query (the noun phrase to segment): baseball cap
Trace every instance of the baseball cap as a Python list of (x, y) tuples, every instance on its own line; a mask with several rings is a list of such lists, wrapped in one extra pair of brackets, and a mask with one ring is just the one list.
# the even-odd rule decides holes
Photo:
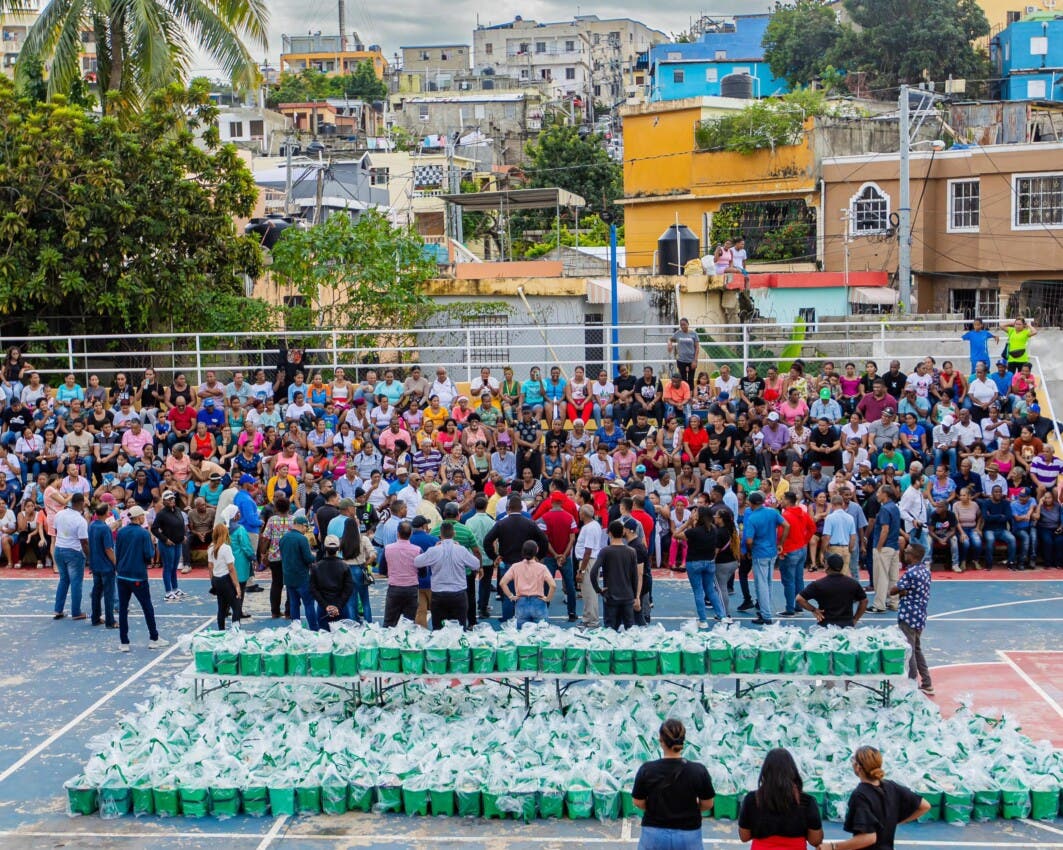
[(364, 496), (366, 491), (361, 487), (356, 487), (354, 491), (354, 498), (358, 498)]
[(411, 521), (411, 526), (414, 528), (421, 528), (426, 526), (430, 523), (426, 517), (418, 515), (414, 517)]
[(721, 391), (718, 396), (719, 401), (724, 401), (729, 400), (729, 392), (725, 391)]
[(325, 537), (323, 544), (325, 549), (330, 550), (338, 550), (341, 544), (339, 538), (335, 535), (330, 534)]
[(622, 520), (624, 527), (626, 531), (637, 531), (639, 526), (638, 521), (633, 518), (629, 516)]
[(170, 499), (175, 499), (176, 497), (174, 492), (170, 490), (167, 490), (162, 493), (162, 498), (164, 501)]
[(779, 421), (779, 415), (776, 411), (771, 411), (767, 417), (769, 421)]
[(779, 472), (783, 471), (783, 467), (780, 465), (773, 465), (770, 471), (773, 472), (779, 471)]
[(831, 393), (829, 389), (825, 387), (821, 389), (819, 394), (821, 399), (828, 399), (831, 397)]
[(398, 467), (395, 471), (396, 476), (400, 475), (409, 474), (408, 468), (404, 467)]
[(764, 495), (759, 491), (754, 491), (749, 495), (748, 500), (751, 504), (762, 504), (764, 501)]
[(642, 464), (635, 465), (634, 471), (638, 473), (646, 473), (646, 466)]
[(339, 510), (343, 510), (355, 507), (355, 503), (352, 499), (348, 498), (343, 498), (337, 503), (337, 507)]
[(247, 473), (245, 473), (240, 476), (239, 481), (239, 485), (254, 484), (256, 481), (255, 477)]
[(308, 525), (309, 521), (305, 513), (301, 510), (296, 512), (292, 518), (293, 524)]
[(1001, 358), (996, 363), (996, 365), (1000, 366), (1001, 365), (1007, 365), (1007, 361), (1005, 359)]
[(209, 398), (204, 401), (204, 406), (207, 407), (214, 407), (215, 405), (215, 401), (213, 398)]
[(140, 518), (145, 516), (145, 512), (143, 508), (138, 505), (134, 505), (133, 507), (128, 510), (127, 515), (130, 519)]
[(1035, 403), (1030, 406), (1029, 411), (1031, 413), (1040, 413), (1041, 411), (1040, 404)]
[(947, 426), (952, 426), (955, 421), (954, 417), (950, 415), (946, 415), (942, 420), (942, 425)]
[(887, 463), (884, 468), (886, 470), (892, 470), (896, 471), (896, 467), (895, 464), (891, 463)]
[(883, 414), (884, 413), (891, 416), (895, 413), (894, 409), (892, 407), (888, 407), (883, 410)]
[(819, 462), (813, 462), (810, 466), (811, 469), (822, 469), (822, 464)]
[(209, 481), (220, 481), (222, 478), (222, 474), (214, 472), (209, 475)]

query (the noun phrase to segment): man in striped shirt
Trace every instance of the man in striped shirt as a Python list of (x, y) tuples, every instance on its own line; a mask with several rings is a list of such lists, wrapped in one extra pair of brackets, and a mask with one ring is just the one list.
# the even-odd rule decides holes
[(1030, 472), (1037, 485), (1039, 497), (1048, 489), (1054, 488), (1060, 476), (1063, 472), (1063, 461), (1054, 456), (1054, 450), (1052, 446), (1046, 443), (1043, 447), (1041, 453), (1034, 457), (1030, 464)]

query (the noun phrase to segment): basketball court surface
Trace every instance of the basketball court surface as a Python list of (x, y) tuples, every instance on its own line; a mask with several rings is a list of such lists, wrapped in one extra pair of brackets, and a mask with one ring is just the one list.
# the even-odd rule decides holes
[[(51, 571), (3, 571), (0, 583), (9, 602), (0, 624), (3, 658), (0, 681), (0, 850), (58, 847), (173, 850), (225, 847), (235, 850), (338, 850), (346, 848), (462, 847), (471, 850), (546, 850), (560, 848), (637, 847), (639, 821), (539, 821), (526, 825), (516, 822), (348, 813), (343, 816), (218, 820), (68, 817), (63, 782), (78, 773), (89, 755), (88, 741), (108, 730), (122, 713), (145, 701), (153, 687), (175, 687), (175, 676), (190, 660), (175, 643), (160, 653), (146, 649), (147, 633), (134, 603), (131, 615), (132, 653), (118, 653), (118, 633), (68, 619), (52, 621), (55, 579)], [(936, 573), (924, 646), (933, 673), (937, 704), (948, 714), (963, 700), (984, 713), (1005, 711), (1017, 719), (1029, 737), (1063, 749), (1063, 574), (1051, 569), (1014, 575), (1005, 571), (964, 576)], [(1063, 820), (1051, 822), (1003, 821), (959, 827), (938, 823), (907, 825), (899, 831), (898, 847), (961, 850), (1008, 848), (1063, 848)], [(214, 602), (201, 568), (180, 583), (194, 598), (179, 604), (162, 603), (160, 581), (152, 581), (161, 634), (169, 640), (214, 624)], [(655, 585), (654, 619), (673, 629), (692, 616), (693, 606), (687, 581), (662, 577)], [(733, 822), (706, 820), (704, 846), (712, 848), (741, 848)], [(249, 595), (252, 629), (278, 624), (268, 619), (267, 593)], [(384, 582), (373, 586), (373, 610), (382, 614)], [(826, 825), (827, 841), (847, 837), (836, 823)], [(891, 624), (894, 617), (867, 615), (866, 624)], [(814, 621), (807, 615), (790, 623), (807, 629)], [(781, 608), (781, 589), (775, 581), (776, 609)]]

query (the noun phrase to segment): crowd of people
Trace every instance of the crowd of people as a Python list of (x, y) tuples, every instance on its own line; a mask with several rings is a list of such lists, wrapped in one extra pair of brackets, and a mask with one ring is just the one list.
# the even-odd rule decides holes
[[(120, 371), (108, 385), (92, 374), (83, 387), (72, 373), (50, 388), (18, 348), (6, 352), (0, 388), (0, 539), (8, 566), (51, 566), (61, 574), (55, 614), (62, 617), (67, 589), (73, 590), (72, 616), (81, 618), (79, 568), (106, 572), (106, 565), (62, 529), (59, 519), (81, 495), (83, 517), (97, 516), (115, 534), (137, 514), (156, 546), (149, 564), (161, 566), (165, 602), (185, 599), (178, 576), (205, 562), (219, 600), (219, 626), (243, 616), (243, 594), (257, 590), (256, 573), (270, 572), (270, 613), (274, 617), (305, 615), (314, 629), (343, 617), (373, 619), (368, 588), (378, 574), (388, 575), (385, 623), (407, 616), (424, 625), (454, 618), (471, 627), (500, 601), (502, 618), (534, 621), (545, 616), (558, 577), (568, 619), (585, 627), (641, 625), (652, 619), (653, 568), (686, 572), (701, 627), (750, 611), (757, 625), (799, 614), (809, 603), (802, 576), (839, 560), (841, 576), (870, 584), (872, 614), (896, 608), (900, 564), (909, 545), (958, 572), (1002, 563), (1013, 570), (1063, 566), (1060, 478), (1063, 467), (1048, 438), (1056, 424), (1042, 415), (1026, 352), (1034, 330), (1020, 318), (1008, 327), (1005, 354), (991, 358), (989, 345), (1001, 341), (977, 319), (964, 337), (970, 347), (970, 374), (928, 356), (906, 374), (898, 363), (822, 363), (814, 372), (801, 361), (735, 375), (727, 362), (710, 369), (697, 335), (684, 318), (667, 344), (675, 366), (616, 372), (531, 368), (526, 379), (485, 369), (461, 388), (444, 368), (400, 367), (317, 370), (289, 351), (275, 370), (235, 371), (226, 382), (209, 368), (196, 386), (180, 371), (167, 380), (150, 368), (134, 378)], [(774, 612), (770, 584), (776, 567), (782, 578), (784, 608)], [(93, 607), (93, 623), (113, 620)]]

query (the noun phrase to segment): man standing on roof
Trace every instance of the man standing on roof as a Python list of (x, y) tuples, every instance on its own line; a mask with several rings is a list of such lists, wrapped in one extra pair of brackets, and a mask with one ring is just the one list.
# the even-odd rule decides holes
[(677, 368), (681, 378), (690, 388), (694, 388), (698, 358), (700, 350), (700, 341), (698, 335), (690, 329), (689, 320), (685, 317), (680, 319), (679, 328), (671, 337), (668, 342), (668, 351), (675, 354)]

